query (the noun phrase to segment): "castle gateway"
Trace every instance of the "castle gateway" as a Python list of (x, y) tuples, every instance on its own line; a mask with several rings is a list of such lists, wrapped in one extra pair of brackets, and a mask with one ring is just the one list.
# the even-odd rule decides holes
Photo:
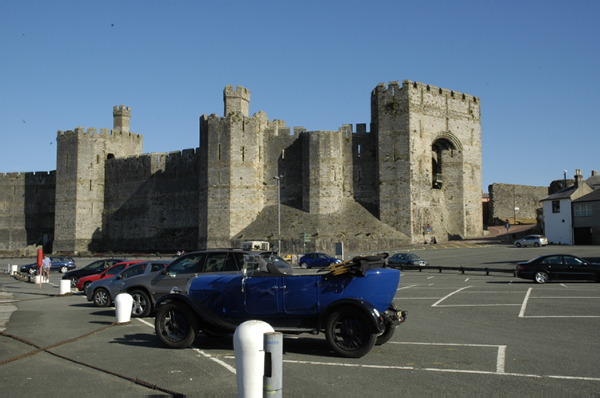
[[(79, 253), (102, 251), (159, 252), (217, 247), (241, 247), (242, 240), (281, 241), (282, 252), (301, 252), (305, 249), (333, 252), (335, 243), (343, 242), (346, 251), (382, 249), (423, 242), (434, 236), (439, 241), (482, 236), (480, 100), (476, 97), (412, 81), (378, 84), (371, 94), (371, 122), (367, 131), (367, 124), (344, 125), (336, 131), (307, 131), (302, 127), (288, 128), (282, 120), (269, 120), (263, 111), (249, 116), (250, 91), (241, 86), (224, 88), (224, 115), (200, 116), (199, 148), (173, 152), (142, 154), (143, 136), (129, 132), (131, 109), (122, 105), (113, 109), (113, 129), (59, 131), (57, 138), (57, 169), (49, 173), (12, 173), (0, 175), (3, 205), (0, 209), (0, 229), (5, 251), (48, 242), (54, 252)], [(280, 209), (278, 213), (278, 182), (274, 177), (280, 177)], [(278, 214), (281, 220), (281, 237), (278, 230)], [(43, 222), (27, 222), (42, 216)]]

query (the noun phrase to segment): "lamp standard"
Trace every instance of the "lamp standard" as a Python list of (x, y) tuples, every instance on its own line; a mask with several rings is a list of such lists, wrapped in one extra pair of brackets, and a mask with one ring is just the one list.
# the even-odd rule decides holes
[(566, 188), (567, 186), (567, 170), (564, 170), (564, 187), (562, 188)]
[(281, 176), (276, 176), (272, 178), (276, 180), (277, 180), (277, 190), (278, 210), (278, 241), (277, 252), (279, 255), (281, 242), (280, 221), (280, 190), (281, 180), (283, 179), (283, 175), (279, 175)]

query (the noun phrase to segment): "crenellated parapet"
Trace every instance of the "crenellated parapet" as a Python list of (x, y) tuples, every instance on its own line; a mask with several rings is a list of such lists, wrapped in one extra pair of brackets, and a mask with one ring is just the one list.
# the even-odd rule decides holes
[(235, 112), (241, 112), (242, 116), (248, 117), (249, 113), (250, 91), (242, 86), (237, 86), (234, 90), (232, 85), (227, 85), (223, 91), (224, 107), (224, 116), (227, 116)]
[(73, 130), (68, 130), (64, 131), (60, 130), (57, 131), (57, 141), (67, 140), (76, 137), (82, 139), (104, 139), (116, 141), (123, 140), (127, 140), (130, 142), (139, 143), (143, 143), (143, 135), (119, 130), (110, 130), (106, 128), (101, 128), (99, 134), (96, 128), (91, 127), (86, 130), (84, 127), (77, 127)]

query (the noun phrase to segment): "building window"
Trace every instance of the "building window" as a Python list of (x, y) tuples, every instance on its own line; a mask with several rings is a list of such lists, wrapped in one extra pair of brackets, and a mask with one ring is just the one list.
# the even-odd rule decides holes
[(560, 201), (556, 200), (558, 201), (552, 201), (552, 213), (560, 213)]
[(574, 205), (574, 213), (575, 217), (593, 216), (592, 205), (590, 204), (586, 204), (584, 205)]

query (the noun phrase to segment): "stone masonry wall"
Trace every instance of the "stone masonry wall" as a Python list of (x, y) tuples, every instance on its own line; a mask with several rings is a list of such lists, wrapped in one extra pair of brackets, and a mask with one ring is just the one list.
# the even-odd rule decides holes
[(0, 173), (0, 252), (11, 254), (17, 254), (31, 245), (42, 245), (47, 252), (52, 250), (51, 244), (54, 237), (55, 195), (55, 184), (56, 172), (20, 173)]
[(520, 208), (516, 212), (516, 217), (517, 221), (534, 222), (537, 218), (537, 210), (543, 207), (540, 200), (548, 195), (548, 187), (538, 186), (530, 186), (507, 184), (495, 183), (488, 186), (490, 200), (489, 205), (489, 210), (490, 218), (486, 221), (488, 225), (494, 225), (495, 221), (499, 220), (502, 222), (507, 219), (514, 224), (515, 211), (515, 207)]

